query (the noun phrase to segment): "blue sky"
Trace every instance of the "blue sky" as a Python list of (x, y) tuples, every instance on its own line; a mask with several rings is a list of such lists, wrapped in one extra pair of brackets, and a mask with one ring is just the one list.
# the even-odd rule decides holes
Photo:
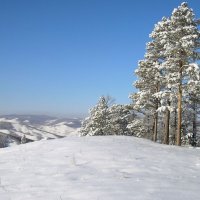
[[(116, 103), (129, 103), (128, 95), (134, 91), (132, 84), (135, 79), (133, 72), (137, 65), (138, 60), (142, 59), (145, 52), (145, 43), (149, 41), (148, 35), (152, 30), (155, 24), (164, 16), (169, 16), (174, 8), (181, 4), (180, 0), (108, 0), (0, 0), (0, 98), (0, 114), (44, 114), (62, 116), (77, 116), (86, 115), (89, 108), (95, 105), (101, 95), (110, 95), (116, 99)], [(200, 17), (200, 4), (199, 0), (191, 0), (187, 2), (194, 10), (197, 17)]]

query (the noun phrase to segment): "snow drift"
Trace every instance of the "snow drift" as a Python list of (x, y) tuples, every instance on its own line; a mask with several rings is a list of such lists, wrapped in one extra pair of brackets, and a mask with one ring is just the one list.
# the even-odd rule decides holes
[(69, 200), (162, 200), (178, 200), (199, 199), (200, 193), (199, 187), (200, 183), (200, 149), (196, 149), (171, 146), (166, 146), (150, 142), (150, 141), (132, 137), (124, 136), (105, 136), (83, 137), (70, 136), (65, 138), (59, 139), (35, 142), (8, 148), (1, 149), (0, 158), (0, 199), (5, 200)]

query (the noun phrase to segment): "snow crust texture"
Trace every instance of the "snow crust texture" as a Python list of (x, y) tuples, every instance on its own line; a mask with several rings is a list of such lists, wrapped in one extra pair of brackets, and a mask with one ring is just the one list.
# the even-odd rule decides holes
[(146, 140), (125, 136), (104, 136), (84, 137), (70, 136), (65, 138), (52, 140), (42, 141), (1, 149), (0, 158), (0, 199), (3, 200), (178, 200), (199, 199), (200, 193), (199, 187), (200, 183), (200, 149), (184, 148), (156, 144)]

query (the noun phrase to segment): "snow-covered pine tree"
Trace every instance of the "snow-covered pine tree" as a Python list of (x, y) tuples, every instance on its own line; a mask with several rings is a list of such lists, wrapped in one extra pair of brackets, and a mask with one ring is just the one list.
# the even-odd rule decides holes
[(160, 75), (161, 73), (160, 80), (161, 80), (160, 89), (160, 90), (152, 95), (158, 99), (159, 99), (159, 103), (158, 107), (157, 112), (160, 111), (164, 117), (164, 129), (165, 127), (164, 134), (164, 138), (163, 142), (166, 144), (169, 144), (169, 137), (170, 119), (170, 115), (171, 97), (171, 90), (166, 88), (166, 71), (163, 65), (164, 60), (165, 62), (166, 56), (163, 51), (164, 49), (165, 42), (165, 38), (167, 38), (167, 34), (169, 29), (169, 26), (170, 22), (168, 18), (164, 17), (163, 17), (161, 21), (156, 24), (153, 31), (150, 35), (150, 36), (160, 47), (160, 51), (161, 51), (159, 59), (160, 63)]
[(109, 108), (109, 124), (108, 124), (110, 131), (111, 134), (118, 135), (131, 135), (131, 133), (129, 132), (127, 127), (130, 122), (135, 118), (135, 116), (134, 112), (130, 110), (129, 105), (125, 105), (115, 104)]
[(136, 113), (136, 112), (135, 110), (133, 117), (129, 119), (129, 122), (127, 126), (128, 135), (131, 135), (137, 137), (147, 138), (149, 136), (147, 135), (149, 131), (148, 132), (147, 127), (145, 123), (145, 117), (140, 113)]
[[(135, 86), (139, 91), (131, 95), (130, 97), (133, 101), (133, 109), (143, 113), (145, 117), (156, 119), (157, 101), (158, 100), (151, 95), (158, 89), (158, 87), (154, 81), (155, 80), (154, 76), (157, 72), (156, 73), (156, 68), (154, 68), (155, 64), (154, 62), (147, 60), (149, 59), (145, 59), (138, 62), (138, 68), (135, 72), (139, 78), (134, 84)], [(153, 130), (155, 137), (154, 135), (154, 140), (158, 139), (157, 138), (157, 126), (155, 126), (155, 121), (154, 119), (151, 123), (151, 128), (148, 128), (149, 132), (148, 134), (152, 135), (152, 131), (149, 130), (152, 130), (154, 126), (156, 128)]]
[[(163, 108), (163, 109), (160, 110), (163, 118), (165, 119), (164, 126), (165, 130), (164, 131), (164, 141), (162, 141), (166, 144), (169, 144), (169, 134), (170, 110), (169, 108), (171, 101), (169, 97), (170, 97), (170, 92), (164, 92), (163, 94), (163, 88), (167, 87), (166, 86), (166, 82), (165, 71), (163, 68), (163, 63), (165, 59), (165, 55), (163, 50), (164, 46), (164, 44), (162, 40), (161, 41), (159, 35), (165, 35), (169, 28), (169, 19), (165, 17), (163, 17), (161, 21), (156, 24), (154, 29), (150, 36), (155, 44), (156, 44), (157, 48), (156, 52), (154, 53), (159, 63), (159, 65), (153, 67), (157, 67), (157, 70), (159, 75), (159, 79), (157, 78), (159, 85), (158, 89), (152, 94), (155, 99), (156, 97), (158, 104), (157, 102), (156, 108), (157, 108), (156, 112), (157, 120), (156, 120), (158, 125), (158, 109), (163, 103), (165, 104)], [(161, 98), (159, 95), (156, 94), (161, 94)], [(165, 102), (164, 99), (164, 95), (165, 97)]]
[(92, 109), (91, 108), (89, 113), (90, 115), (82, 122), (82, 126), (80, 130), (80, 135), (82, 136), (109, 135), (131, 135), (140, 136), (146, 132), (141, 118), (137, 117), (135, 113), (130, 105), (122, 105), (116, 104), (112, 105), (112, 100), (110, 97), (106, 97), (102, 96), (97, 104)]
[(177, 145), (181, 145), (182, 116), (182, 107), (183, 107), (182, 103), (187, 93), (187, 88), (189, 88), (190, 82), (195, 76), (197, 80), (194, 84), (194, 89), (199, 79), (199, 68), (197, 64), (193, 63), (194, 59), (198, 59), (198, 52), (200, 36), (200, 33), (198, 29), (198, 24), (192, 9), (188, 7), (187, 3), (184, 2), (176, 9), (172, 12), (172, 16), (170, 18), (169, 29), (165, 34), (161, 35), (160, 41), (163, 41), (164, 47), (163, 52), (164, 50), (165, 60), (163, 64), (165, 68), (166, 74), (167, 86), (170, 91), (177, 95), (177, 101), (178, 115), (177, 122), (178, 120), (177, 131)]
[(82, 123), (82, 126), (80, 130), (80, 134), (83, 136), (88, 135), (105, 135), (109, 134), (108, 120), (109, 114), (108, 107), (109, 103), (109, 99), (105, 98), (107, 97), (102, 96), (99, 100), (96, 106), (93, 107), (89, 112), (90, 116), (85, 119)]
[[(169, 144), (170, 116), (173, 113), (174, 128), (177, 129), (177, 145), (181, 145), (182, 117), (182, 109), (184, 105), (186, 109), (190, 104), (187, 100), (189, 95), (191, 98), (191, 89), (196, 91), (199, 86), (199, 66), (193, 61), (199, 59), (200, 35), (198, 28), (199, 20), (195, 20), (193, 10), (188, 7), (187, 3), (183, 3), (178, 8), (174, 10), (170, 18), (163, 18), (161, 22), (158, 22), (150, 36), (154, 40), (147, 47), (147, 52), (143, 61), (140, 61), (136, 73), (140, 79), (134, 85), (140, 90), (131, 96), (135, 105), (134, 107), (144, 111), (146, 109), (150, 113), (155, 112), (156, 108), (155, 99), (157, 100), (158, 111), (161, 111), (165, 113), (165, 128), (164, 143)], [(156, 128), (154, 128), (154, 138), (156, 138)], [(160, 84), (156, 91), (155, 83)], [(196, 92), (192, 92), (194, 97)], [(195, 127), (195, 122), (193, 126)]]
[[(185, 123), (186, 121), (187, 127), (187, 131), (186, 129), (185, 135), (189, 135), (191, 136), (190, 141), (189, 143), (194, 146), (195, 146), (197, 141), (196, 135), (197, 137), (197, 121), (199, 112), (200, 100), (200, 85), (199, 76), (200, 78), (199, 70), (199, 66), (196, 64), (190, 64), (191, 69), (188, 70), (197, 72), (190, 74), (190, 80), (189, 80), (187, 85), (184, 86), (184, 102), (183, 107), (184, 105), (183, 119)], [(185, 113), (186, 111), (186, 115)]]
[[(155, 36), (152, 41), (146, 44), (146, 48), (147, 52), (146, 52), (144, 60), (139, 61), (138, 64), (138, 68), (135, 72), (139, 79), (134, 84), (135, 86), (139, 91), (129, 97), (133, 98), (132, 99), (134, 103), (134, 109), (136, 109), (142, 111), (149, 118), (153, 118), (153, 123), (152, 127), (153, 131), (153, 138), (151, 138), (155, 141), (157, 140), (158, 126), (158, 114), (157, 110), (160, 102), (160, 99), (156, 96), (154, 94), (159, 92), (162, 87), (164, 80), (162, 73), (162, 69), (163, 53), (162, 48), (163, 50), (163, 45)], [(165, 31), (165, 24), (168, 22), (166, 18), (163, 18), (162, 21), (157, 24), (156, 27), (158, 26), (161, 27), (153, 32), (159, 31), (161, 32)]]

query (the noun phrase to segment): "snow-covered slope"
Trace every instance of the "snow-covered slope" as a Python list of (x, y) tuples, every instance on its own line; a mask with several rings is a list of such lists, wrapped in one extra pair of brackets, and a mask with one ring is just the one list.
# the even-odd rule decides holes
[(118, 136), (108, 136), (86, 137), (69, 136), (65, 138), (53, 140), (40, 141), (3, 149), (1, 149), (0, 158), (0, 199), (5, 200), (180, 200), (199, 199), (200, 193), (199, 187), (200, 183), (200, 149), (192, 149), (161, 145), (145, 140), (132, 137)]
[(74, 118), (76, 119), (69, 118), (59, 119), (51, 117), (45, 116), (23, 115), (10, 115), (8, 116), (1, 116), (0, 119), (0, 134), (1, 138), (6, 136), (7, 143), (10, 143), (7, 145), (13, 144), (20, 143), (21, 138), (24, 134), (26, 137), (27, 142), (40, 140), (43, 139), (53, 139), (63, 137), (71, 134), (71, 133), (75, 134), (80, 126), (82, 120)]

